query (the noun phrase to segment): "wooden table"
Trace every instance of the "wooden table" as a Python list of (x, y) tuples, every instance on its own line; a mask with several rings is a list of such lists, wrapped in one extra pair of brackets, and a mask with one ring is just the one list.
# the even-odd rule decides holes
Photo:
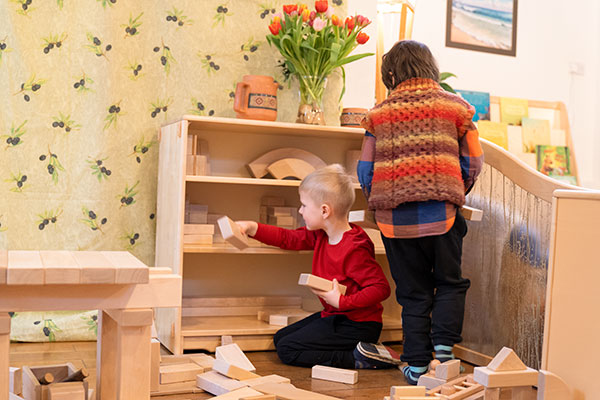
[(9, 312), (98, 309), (97, 374), (96, 398), (104, 400), (146, 400), (150, 398), (150, 379), (151, 329), (153, 318), (153, 308), (168, 307), (181, 307), (182, 287), (181, 276), (172, 273), (170, 268), (149, 268), (127, 252), (65, 251), (0, 251), (0, 400), (8, 400), (8, 378), (10, 335), (10, 317)]

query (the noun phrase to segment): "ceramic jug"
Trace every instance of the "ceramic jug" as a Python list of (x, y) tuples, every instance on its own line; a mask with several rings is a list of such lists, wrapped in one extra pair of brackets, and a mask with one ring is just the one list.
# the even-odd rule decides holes
[(278, 85), (271, 76), (251, 75), (245, 75), (242, 82), (237, 83), (234, 104), (234, 110), (237, 114), (237, 118), (275, 121), (277, 116), (277, 91)]
[(360, 127), (362, 119), (365, 117), (368, 111), (366, 108), (343, 108), (340, 118), (340, 126), (356, 127)]

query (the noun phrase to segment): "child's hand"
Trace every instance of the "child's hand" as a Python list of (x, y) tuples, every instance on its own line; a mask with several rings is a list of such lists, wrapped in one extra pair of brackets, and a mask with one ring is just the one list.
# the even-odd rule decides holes
[(235, 221), (235, 222), (239, 227), (242, 232), (249, 236), (253, 236), (257, 233), (258, 226), (257, 222), (253, 221)]
[(333, 281), (333, 289), (330, 291), (322, 291), (311, 289), (312, 292), (324, 300), (328, 304), (335, 308), (339, 308), (339, 305), (341, 294), (338, 281), (334, 277)]

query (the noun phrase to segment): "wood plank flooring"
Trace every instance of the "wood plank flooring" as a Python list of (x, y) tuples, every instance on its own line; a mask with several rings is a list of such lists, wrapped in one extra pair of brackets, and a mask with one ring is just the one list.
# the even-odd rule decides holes
[[(283, 365), (273, 350), (264, 352), (246, 352), (247, 356), (255, 366), (259, 375), (277, 374), (290, 378), (293, 384), (300, 388), (325, 394), (344, 399), (367, 400), (380, 399), (389, 394), (391, 385), (406, 385), (403, 375), (399, 369), (382, 370), (359, 370), (359, 378), (358, 383), (354, 385), (311, 379), (311, 369)], [(77, 368), (85, 367), (90, 372), (90, 388), (95, 388), (96, 380), (96, 342), (61, 342), (57, 343), (11, 343), (10, 350), (10, 365), (15, 367), (57, 364), (70, 362)], [(206, 393), (152, 397), (157, 400), (187, 400), (208, 399), (214, 396)], [(401, 351), (401, 345), (392, 345), (396, 351)]]

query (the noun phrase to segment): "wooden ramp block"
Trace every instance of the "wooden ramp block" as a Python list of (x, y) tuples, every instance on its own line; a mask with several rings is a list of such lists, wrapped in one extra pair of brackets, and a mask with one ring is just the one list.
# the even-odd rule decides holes
[(274, 162), (267, 167), (267, 171), (276, 179), (294, 178), (301, 180), (314, 171), (316, 170), (312, 165), (303, 160), (295, 158), (284, 158)]
[(392, 386), (390, 390), (390, 396), (393, 398), (397, 397), (410, 396), (420, 396), (425, 397), (427, 389), (423, 386)]
[(8, 263), (8, 251), (6, 250), (0, 250), (0, 284), (6, 284), (6, 278)]
[(546, 370), (540, 370), (539, 373), (537, 387), (538, 389), (537, 400), (573, 400), (573, 394), (570, 387), (558, 376)]
[(22, 368), (9, 367), (9, 392), (13, 393), (18, 395), (22, 393)]
[(483, 217), (483, 211), (466, 205), (461, 206), (461, 211), (463, 216), (466, 220), (477, 221), (481, 221)]
[(40, 256), (39, 251), (8, 251), (7, 284), (10, 285), (43, 285), (45, 280), (45, 270)]
[(98, 251), (73, 251), (72, 254), (81, 268), (81, 284), (114, 284), (116, 277), (116, 267)]
[(115, 283), (120, 284), (145, 284), (149, 282), (149, 275), (150, 273), (149, 268), (145, 264), (130, 253), (125, 251), (102, 251), (101, 254), (116, 268)]
[(224, 394), (234, 390), (248, 386), (244, 383), (227, 377), (215, 371), (210, 371), (196, 376), (196, 386), (216, 396)]
[[(298, 283), (299, 285), (308, 286), (315, 289), (323, 291), (328, 291), (332, 290), (333, 286), (332, 281), (311, 274), (303, 273), (300, 275)], [(346, 290), (347, 289), (345, 285), (339, 284), (341, 295), (345, 294)]]
[[(294, 148), (280, 148), (267, 152), (247, 165), (253, 177), (258, 178), (262, 178), (270, 172), (267, 169), (268, 166), (277, 161), (286, 158), (293, 158), (302, 160), (311, 165), (315, 169), (326, 167), (326, 163), (317, 156), (305, 150)], [(283, 201), (281, 204), (269, 204), (272, 205), (283, 205)], [(268, 203), (263, 201), (262, 204), (266, 204)]]
[(358, 371), (319, 365), (312, 366), (312, 372), (311, 377), (315, 379), (320, 379), (324, 380), (344, 383), (349, 384), (356, 384), (358, 380)]
[(216, 359), (220, 359), (230, 364), (244, 369), (255, 373), (256, 369), (240, 348), (236, 343), (233, 343), (228, 345), (216, 347), (215, 353)]
[(518, 371), (495, 371), (485, 367), (475, 367), (473, 375), (476, 382), (488, 388), (516, 387), (517, 386), (533, 386), (537, 384), (538, 378), (538, 371), (530, 368)]
[(180, 382), (191, 381), (195, 380), (197, 375), (204, 372), (203, 368), (194, 363), (190, 362), (191, 363), (180, 364), (176, 364), (166, 365), (160, 366), (160, 384), (164, 384)]
[(217, 221), (222, 235), (224, 239), (239, 249), (242, 250), (248, 247), (248, 239), (246, 235), (242, 233), (240, 229), (237, 224), (227, 216), (224, 216)]
[(242, 381), (250, 379), (255, 379), (261, 376), (254, 373), (229, 363), (224, 360), (220, 359), (216, 359), (213, 364), (213, 370), (218, 372), (230, 378), (235, 379)]
[(281, 376), (275, 374), (264, 376), (257, 378), (243, 381), (250, 387), (253, 387), (259, 385), (270, 383), (291, 383), (291, 380), (289, 378)]
[(497, 371), (511, 371), (526, 370), (527, 366), (524, 364), (513, 350), (507, 347), (503, 347), (490, 362), (487, 366), (490, 370)]
[(293, 384), (280, 383), (272, 384), (271, 382), (267, 384), (258, 385), (253, 387), (254, 389), (266, 394), (272, 394), (279, 398), (286, 400), (340, 400), (339, 398), (333, 397), (297, 388)]
[(79, 284), (81, 277), (81, 268), (70, 251), (40, 251), (41, 259), (45, 269), (45, 284)]
[(458, 377), (460, 374), (460, 360), (450, 360), (440, 364), (436, 366), (435, 373), (435, 377), (439, 379), (449, 380)]
[(247, 387), (237, 389), (227, 393), (211, 398), (213, 400), (232, 400), (253, 399), (257, 396), (261, 396), (262, 393)]

